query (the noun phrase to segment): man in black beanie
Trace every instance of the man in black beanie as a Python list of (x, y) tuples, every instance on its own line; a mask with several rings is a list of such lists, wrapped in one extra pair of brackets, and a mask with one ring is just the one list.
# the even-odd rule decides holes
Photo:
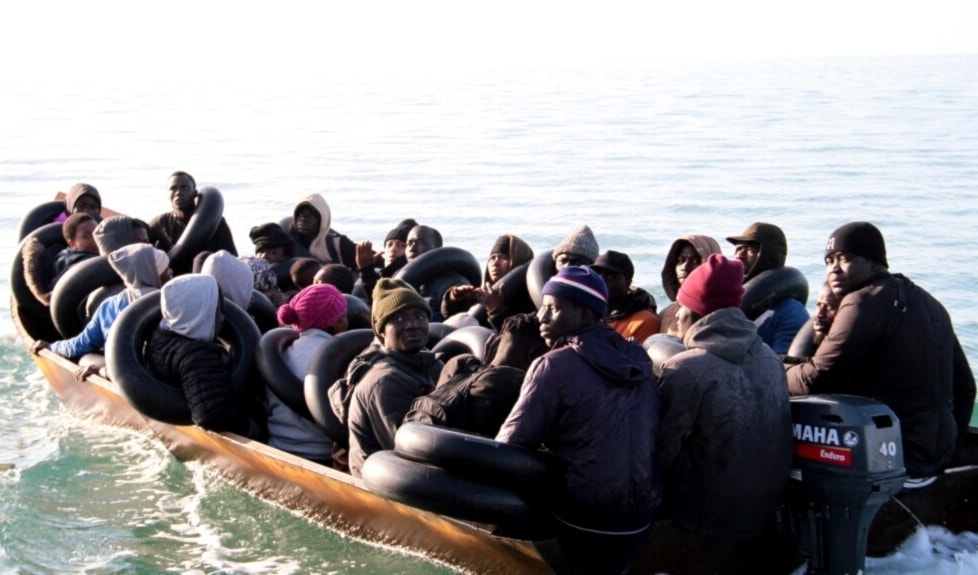
[(380, 277), (390, 278), (407, 263), (405, 252), (407, 238), (410, 230), (418, 224), (412, 217), (403, 220), (385, 235), (383, 252), (375, 252), (371, 241), (362, 242), (356, 246), (356, 263), (359, 277), (353, 293), (365, 299), (368, 303), (372, 301), (373, 289)]
[(900, 419), (905, 466), (911, 479), (907, 486), (925, 486), (951, 462), (956, 447), (962, 443), (967, 433), (975, 397), (975, 380), (945, 308), (927, 292), (902, 275), (889, 273), (883, 237), (879, 229), (867, 222), (852, 222), (839, 227), (828, 239), (825, 252), (827, 282), (834, 294), (842, 299), (829, 332), (812, 357), (807, 362), (787, 367), (788, 386), (792, 395), (816, 393), (848, 393), (869, 397), (887, 404)]

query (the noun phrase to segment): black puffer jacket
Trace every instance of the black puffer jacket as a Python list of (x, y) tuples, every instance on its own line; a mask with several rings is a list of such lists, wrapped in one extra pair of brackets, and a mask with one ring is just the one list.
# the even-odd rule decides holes
[(206, 429), (217, 431), (230, 431), (248, 436), (255, 436), (259, 433), (239, 407), (231, 391), (229, 355), (220, 344), (199, 341), (165, 330), (158, 328), (151, 334), (146, 346), (145, 359), (149, 368), (160, 380), (175, 385), (182, 385), (194, 423)]

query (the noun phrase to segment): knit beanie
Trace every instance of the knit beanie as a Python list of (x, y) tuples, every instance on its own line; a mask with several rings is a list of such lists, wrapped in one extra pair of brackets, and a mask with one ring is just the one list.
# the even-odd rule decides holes
[(337, 320), (345, 314), (347, 309), (347, 303), (345, 298), (336, 287), (329, 284), (313, 284), (301, 290), (288, 302), (278, 308), (277, 317), (280, 323), (284, 325), (289, 325), (301, 332), (311, 329), (326, 330), (335, 324)]
[(374, 287), (372, 298), (373, 302), (372, 313), (374, 332), (382, 336), (384, 326), (390, 317), (403, 309), (412, 308), (423, 310), (430, 319), (432, 310), (422, 296), (409, 284), (400, 279), (388, 278), (381, 278)]
[(384, 243), (392, 239), (395, 239), (403, 242), (407, 242), (407, 237), (411, 229), (417, 225), (417, 222), (411, 218), (403, 220), (394, 228), (389, 231), (385, 238)]
[(604, 317), (607, 310), (608, 289), (604, 280), (596, 271), (586, 266), (566, 266), (560, 270), (546, 282), (542, 289), (542, 295), (551, 295), (565, 299), (589, 308), (599, 317)]
[(592, 231), (586, 224), (577, 229), (561, 241), (554, 249), (552, 253), (554, 260), (561, 254), (569, 254), (577, 256), (584, 260), (588, 264), (593, 263), (598, 256), (599, 252), (598, 244)]
[(838, 228), (832, 233), (827, 242), (825, 252), (826, 257), (835, 252), (846, 252), (861, 256), (871, 261), (879, 263), (888, 268), (884, 239), (879, 229), (872, 224), (867, 222), (858, 221), (846, 224)]
[(249, 236), (257, 251), (262, 251), (266, 249), (283, 248), (290, 246), (292, 242), (291, 238), (279, 224), (272, 222), (252, 227), (249, 233)]
[(680, 287), (677, 296), (677, 303), (702, 316), (722, 308), (731, 307), (740, 307), (744, 291), (743, 285), (743, 265), (739, 260), (727, 258), (721, 254), (711, 254), (704, 263), (692, 271)]

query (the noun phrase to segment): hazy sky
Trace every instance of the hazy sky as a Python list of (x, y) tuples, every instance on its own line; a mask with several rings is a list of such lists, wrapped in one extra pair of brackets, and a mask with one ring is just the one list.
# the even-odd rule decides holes
[(193, 81), (219, 71), (241, 75), (352, 73), (374, 70), (476, 69), (494, 67), (580, 65), (691, 59), (978, 52), (978, 0), (826, 0), (803, 2), (788, 0), (687, 0), (663, 2), (555, 2), (551, 1), (431, 2), (406, 0), (397, 2), (271, 2), (181, 1), (163, 3), (95, 1), (83, 2), (21, 2), (3, 7), (2, 61), (0, 71), (27, 79), (34, 77), (88, 78), (155, 77), (181, 69)]

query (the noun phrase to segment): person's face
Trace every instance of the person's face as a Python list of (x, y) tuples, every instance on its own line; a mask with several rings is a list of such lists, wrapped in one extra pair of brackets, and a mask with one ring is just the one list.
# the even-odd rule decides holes
[(418, 226), (410, 230), (406, 245), (405, 254), (408, 261), (412, 260), (435, 247), (433, 232), (429, 229)]
[(623, 297), (627, 294), (630, 283), (627, 277), (621, 273), (604, 269), (595, 269), (604, 280), (608, 288), (608, 297), (609, 301), (616, 301)]
[(760, 245), (755, 242), (743, 242), (735, 244), (734, 254), (734, 258), (742, 262), (745, 273), (749, 272), (757, 261), (760, 249)]
[(76, 227), (74, 236), (71, 243), (73, 248), (85, 252), (95, 254), (99, 253), (97, 244), (95, 242), (93, 233), (97, 224), (93, 221), (89, 220), (82, 223)]
[(850, 292), (860, 288), (867, 283), (874, 273), (873, 265), (868, 259), (848, 252), (834, 252), (825, 257), (827, 281), (833, 293), (840, 299)]
[(141, 226), (133, 227), (133, 238), (135, 243), (149, 243), (149, 236), (148, 229)]
[(589, 265), (590, 262), (585, 261), (583, 258), (573, 254), (561, 253), (556, 256), (555, 261), (555, 266), (558, 271), (563, 268), (569, 266), (578, 266)]
[(315, 210), (307, 206), (302, 206), (295, 215), (295, 228), (299, 235), (305, 237), (315, 237), (319, 231), (320, 225), (320, 219)]
[(100, 214), (100, 204), (94, 197), (89, 194), (84, 194), (78, 198), (74, 204), (72, 213), (87, 213), (97, 218)]
[(840, 299), (836, 297), (829, 286), (825, 285), (820, 290), (817, 298), (813, 320), (813, 328), (816, 335), (819, 339), (823, 338), (828, 332), (831, 326), (837, 311)]
[(266, 247), (261, 250), (256, 252), (256, 255), (272, 264), (286, 260), (286, 252), (284, 247)]
[(507, 255), (499, 253), (494, 253), (490, 255), (487, 268), (490, 282), (494, 284), (508, 273), (512, 268), (512, 259)]
[(680, 305), (676, 315), (676, 321), (674, 335), (681, 339), (683, 339), (690, 328), (695, 322), (695, 318), (693, 316), (694, 312), (684, 306)]
[(585, 323), (587, 311), (583, 308), (560, 298), (549, 294), (543, 296), (542, 303), (537, 313), (537, 317), (540, 322), (540, 333), (547, 346), (551, 348), (559, 338), (579, 330)]
[(414, 353), (423, 349), (427, 343), (429, 324), (427, 313), (423, 310), (416, 308), (409, 308), (401, 310), (389, 318), (383, 327), (385, 347), (405, 353)]
[(197, 191), (194, 183), (192, 179), (185, 175), (177, 175), (170, 178), (168, 187), (172, 208), (182, 211), (188, 211), (194, 207), (194, 202)]
[(678, 281), (681, 285), (691, 272), (702, 263), (702, 259), (693, 246), (687, 243), (681, 250), (677, 257), (675, 267), (675, 273)]
[(383, 253), (383, 257), (385, 266), (389, 266), (397, 259), (405, 255), (406, 242), (393, 238), (385, 242)]

